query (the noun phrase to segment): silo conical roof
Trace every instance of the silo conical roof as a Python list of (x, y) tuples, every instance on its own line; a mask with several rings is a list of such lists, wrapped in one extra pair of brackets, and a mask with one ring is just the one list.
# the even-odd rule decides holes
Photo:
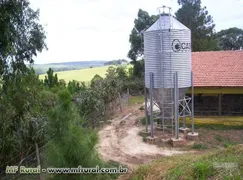
[(162, 30), (166, 29), (170, 29), (171, 24), (173, 27), (173, 29), (182, 30), (189, 30), (189, 28), (188, 28), (172, 16), (168, 14), (162, 14), (158, 20), (150, 27), (146, 30), (146, 32), (151, 31)]

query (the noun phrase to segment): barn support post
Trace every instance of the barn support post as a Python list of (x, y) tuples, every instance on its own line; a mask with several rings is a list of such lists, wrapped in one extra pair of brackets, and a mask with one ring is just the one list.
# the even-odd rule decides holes
[(153, 74), (154, 73), (150, 72), (150, 116), (151, 130), (151, 136), (153, 139), (154, 135), (154, 131), (153, 127), (154, 123), (153, 114)]
[(221, 116), (222, 114), (222, 95), (220, 94), (218, 94), (218, 115)]

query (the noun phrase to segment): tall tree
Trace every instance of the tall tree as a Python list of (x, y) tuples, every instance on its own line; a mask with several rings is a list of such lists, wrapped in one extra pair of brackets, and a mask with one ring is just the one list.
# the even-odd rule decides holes
[[(38, 117), (39, 92), (40, 86), (38, 78), (33, 70), (27, 68), (26, 64), (34, 62), (33, 57), (37, 55), (37, 52), (41, 52), (46, 47), (45, 42), (45, 33), (42, 26), (39, 23), (39, 11), (35, 11), (31, 9), (27, 0), (0, 0), (0, 78), (1, 82), (0, 87), (0, 138), (1, 143), (0, 162), (0, 169), (3, 169), (4, 162), (24, 151), (29, 144), (27, 140), (29, 136), (30, 129), (28, 129), (30, 117)], [(17, 163), (16, 159), (11, 163)]]
[(235, 27), (231, 28), (228, 29), (224, 30), (223, 30), (217, 33), (216, 36), (219, 42), (220, 47), (224, 50), (238, 50), (242, 48), (243, 46), (243, 30)]
[(39, 11), (35, 11), (30, 8), (28, 0), (1, 0), (0, 3), (0, 65), (0, 78), (3, 78), (4, 82), (6, 79), (6, 75), (10, 73), (15, 74), (28, 71), (27, 70), (25, 63), (34, 63), (33, 56), (36, 56), (38, 51), (40, 52), (46, 47), (45, 42), (45, 33), (42, 26), (39, 23)]
[(201, 4), (201, 0), (178, 0), (178, 4), (181, 5), (181, 6), (175, 14), (177, 19), (191, 30), (192, 36), (192, 50), (195, 51), (203, 51), (214, 50), (218, 50), (218, 46), (214, 33), (215, 24), (214, 24), (212, 16), (208, 14), (206, 7), (202, 7)]
[(158, 17), (154, 15), (151, 16), (147, 13), (149, 12), (144, 11), (141, 9), (140, 8), (138, 12), (138, 16), (134, 21), (134, 26), (131, 32), (130, 36), (129, 41), (131, 45), (130, 49), (128, 53), (128, 57), (133, 60), (134, 64), (135, 62), (139, 56), (143, 55), (144, 51), (143, 45), (144, 47), (143, 40), (143, 32), (149, 27), (156, 21)]

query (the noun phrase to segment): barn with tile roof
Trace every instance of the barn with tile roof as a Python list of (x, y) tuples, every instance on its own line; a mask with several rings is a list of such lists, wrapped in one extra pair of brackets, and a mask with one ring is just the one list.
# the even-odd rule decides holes
[(194, 82), (193, 82), (195, 90), (195, 115), (243, 115), (243, 51), (212, 51), (208, 52), (192, 52), (192, 67), (194, 75)]

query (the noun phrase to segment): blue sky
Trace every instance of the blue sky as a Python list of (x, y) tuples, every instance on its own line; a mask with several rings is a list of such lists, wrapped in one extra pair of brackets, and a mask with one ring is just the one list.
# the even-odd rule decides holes
[[(30, 0), (31, 6), (35, 9), (40, 9), (40, 20), (43, 25), (47, 33), (47, 41), (48, 51), (42, 51), (35, 60), (36, 63), (67, 62), (72, 61), (109, 60), (124, 58), (127, 59), (127, 53), (130, 47), (129, 40), (129, 35), (133, 26), (134, 18), (135, 20), (139, 8), (145, 10), (151, 14), (157, 14), (157, 7), (164, 5), (172, 7), (174, 13), (179, 7), (176, 0), (67, 0)], [(231, 27), (238, 27), (243, 29), (243, 0), (202, 0), (202, 5), (207, 7), (209, 14), (213, 16), (217, 31)]]

